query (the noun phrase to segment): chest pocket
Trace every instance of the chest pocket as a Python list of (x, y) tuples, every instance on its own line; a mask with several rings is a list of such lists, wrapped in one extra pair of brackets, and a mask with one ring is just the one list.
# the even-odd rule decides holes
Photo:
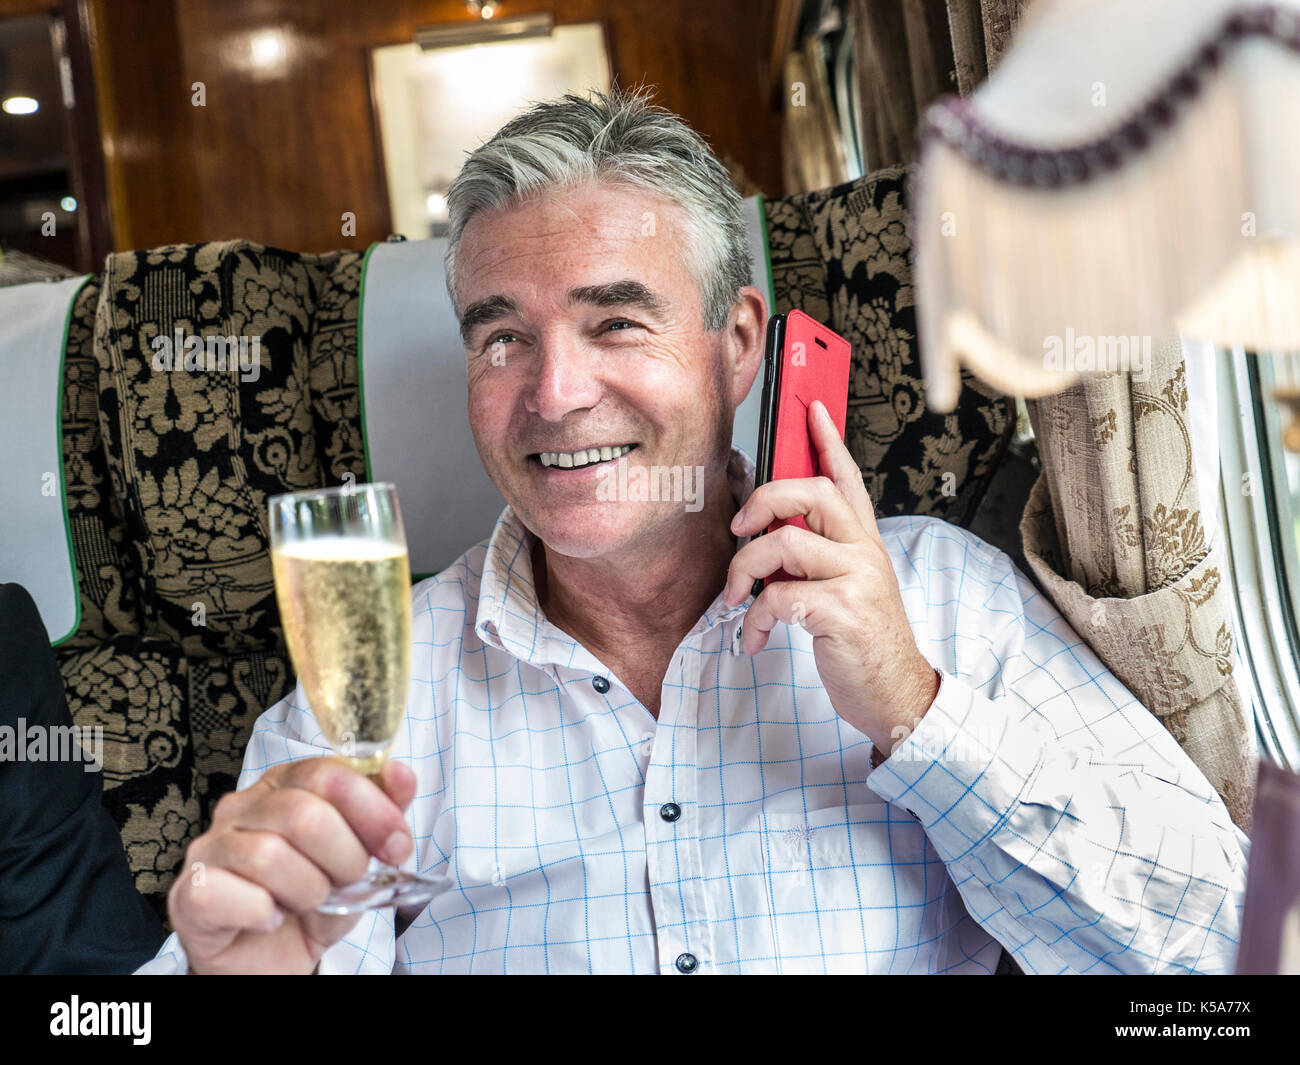
[(880, 801), (799, 812), (763, 812), (762, 844), (776, 966), (782, 973), (854, 973), (891, 971), (915, 955), (926, 893), (927, 864), (934, 863), (941, 874), (943, 866), (928, 844), (921, 825), (901, 809)]

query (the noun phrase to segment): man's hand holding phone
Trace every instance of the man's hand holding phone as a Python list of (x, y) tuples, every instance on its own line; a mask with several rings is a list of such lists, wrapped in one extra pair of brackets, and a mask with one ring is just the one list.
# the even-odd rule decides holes
[[(878, 752), (889, 753), (895, 726), (912, 729), (933, 703), (940, 677), (920, 651), (910, 629), (889, 555), (877, 530), (874, 510), (859, 470), (824, 404), (815, 399), (808, 408), (808, 428), (823, 476), (777, 480), (758, 486), (734, 518), (730, 529), (738, 538), (755, 537), (733, 557), (722, 598), (729, 607), (745, 601), (755, 581), (781, 571), (800, 580), (770, 581), (749, 608), (743, 624), (743, 650), (750, 655), (762, 650), (777, 622), (801, 626), (811, 634), (818, 673), (837, 714), (871, 739)], [(766, 535), (757, 536), (775, 520), (803, 516), (808, 528), (786, 525)]]

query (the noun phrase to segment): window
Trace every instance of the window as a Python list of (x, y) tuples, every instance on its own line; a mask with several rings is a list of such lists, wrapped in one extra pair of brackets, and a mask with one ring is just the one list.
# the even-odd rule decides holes
[(1241, 661), (1248, 676), (1242, 679), (1243, 693), (1252, 697), (1261, 752), (1292, 769), (1300, 769), (1300, 633), (1297, 629), (1300, 593), (1300, 453), (1292, 448), (1300, 431), (1290, 398), (1300, 387), (1300, 357), (1293, 354), (1252, 357), (1239, 349), (1218, 352), (1218, 390), (1222, 461), (1221, 498), (1229, 563), (1236, 592)]
[(1274, 507), (1278, 515), (1279, 535), (1293, 618), (1300, 614), (1300, 574), (1297, 570), (1297, 560), (1300, 556), (1300, 354), (1287, 353), (1260, 360), (1259, 375), (1259, 391), (1266, 424), (1266, 436), (1272, 465), (1275, 471), (1273, 482), (1277, 496)]

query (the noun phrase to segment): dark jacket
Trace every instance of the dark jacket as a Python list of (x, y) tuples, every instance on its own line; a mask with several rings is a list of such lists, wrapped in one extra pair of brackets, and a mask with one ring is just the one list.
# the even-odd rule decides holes
[(166, 935), (153, 910), (136, 891), (117, 828), (101, 804), (102, 784), (100, 771), (87, 772), (85, 760), (17, 760), (19, 734), (72, 724), (57, 663), (35, 604), (24, 588), (16, 584), (0, 584), (0, 728), (9, 733), (9, 755), (0, 738), (0, 973), (56, 973), (105, 974), (130, 972), (155, 954)]

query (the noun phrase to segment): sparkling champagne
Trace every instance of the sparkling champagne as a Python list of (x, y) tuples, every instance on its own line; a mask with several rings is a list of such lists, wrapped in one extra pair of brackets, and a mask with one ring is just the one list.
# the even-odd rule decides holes
[(374, 774), (382, 768), (386, 752), (404, 716), (411, 657), (410, 575), (407, 552), (403, 546), (375, 538), (336, 536), (282, 543), (272, 553), (276, 593), (290, 654), (318, 724), (345, 761), (360, 772)]

